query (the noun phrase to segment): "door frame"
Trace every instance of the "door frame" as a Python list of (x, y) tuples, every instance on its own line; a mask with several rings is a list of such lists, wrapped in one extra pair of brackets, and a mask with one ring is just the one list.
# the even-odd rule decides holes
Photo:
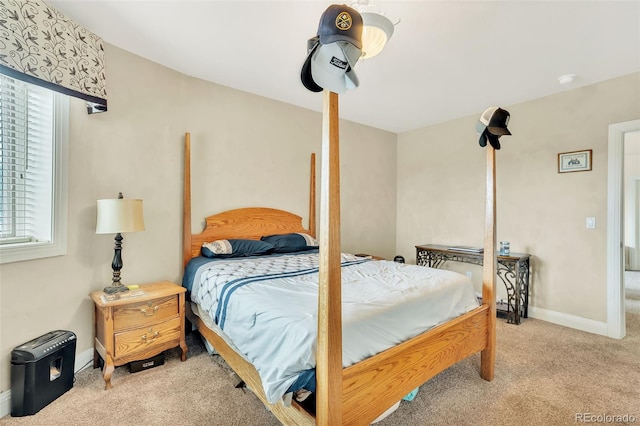
[(621, 339), (626, 336), (626, 329), (624, 297), (624, 240), (623, 227), (624, 201), (623, 187), (624, 133), (640, 130), (640, 119), (609, 125), (608, 150), (608, 197), (607, 220), (607, 333), (609, 337)]

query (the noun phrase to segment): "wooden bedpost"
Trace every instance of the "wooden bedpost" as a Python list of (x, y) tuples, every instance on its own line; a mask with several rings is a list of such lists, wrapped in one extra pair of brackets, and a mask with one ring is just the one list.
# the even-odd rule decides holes
[(494, 374), (495, 353), (496, 341), (495, 335), (496, 319), (496, 273), (497, 267), (496, 244), (496, 175), (495, 150), (490, 144), (486, 148), (487, 152), (486, 185), (485, 236), (483, 263), (483, 284), (482, 291), (483, 303), (489, 305), (488, 316), (488, 330), (489, 328), (487, 347), (481, 353), (481, 377), (489, 381), (493, 380)]
[(342, 327), (341, 304), (341, 282), (340, 209), (338, 95), (325, 89), (323, 95), (322, 160), (321, 166), (320, 225), (319, 240), (320, 248), (319, 271), (318, 318), (318, 339), (316, 373), (317, 388), (316, 397), (316, 421), (318, 425), (342, 425)]
[(309, 221), (308, 225), (310, 234), (314, 237), (317, 237), (316, 220), (316, 158), (315, 153), (311, 153), (310, 176), (310, 189), (309, 212)]
[(183, 269), (192, 257), (191, 252), (191, 191), (190, 178), (191, 174), (190, 167), (190, 134), (188, 131), (185, 135), (184, 171), (183, 209)]

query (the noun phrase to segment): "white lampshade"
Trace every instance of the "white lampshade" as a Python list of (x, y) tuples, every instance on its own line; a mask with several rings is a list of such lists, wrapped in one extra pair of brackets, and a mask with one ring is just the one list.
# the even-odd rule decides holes
[(390, 20), (385, 16), (379, 13), (363, 12), (361, 14), (363, 22), (362, 43), (362, 55), (361, 59), (368, 59), (373, 57), (381, 52), (392, 35), (394, 30), (394, 26)]
[(143, 204), (141, 199), (128, 199), (120, 198), (118, 199), (107, 199), (97, 200), (97, 217), (96, 234), (117, 233), (121, 233), (141, 231), (145, 230), (143, 216)]

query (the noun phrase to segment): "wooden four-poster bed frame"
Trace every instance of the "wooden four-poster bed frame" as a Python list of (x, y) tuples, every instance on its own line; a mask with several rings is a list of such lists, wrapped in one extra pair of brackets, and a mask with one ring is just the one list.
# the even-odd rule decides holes
[[(320, 259), (318, 307), (318, 344), (316, 368), (316, 415), (310, 414), (294, 400), (290, 406), (268, 403), (257, 370), (214, 332), (187, 306), (187, 317), (236, 373), (281, 422), (288, 425), (365, 425), (370, 423), (414, 389), (445, 369), (475, 353), (481, 352), (481, 377), (490, 382), (494, 376), (496, 311), (495, 298), (495, 151), (487, 146), (487, 191), (483, 286), (483, 305), (450, 321), (446, 322), (383, 352), (343, 369), (342, 358), (339, 181), (338, 94), (324, 90), (324, 96), (321, 185), (320, 230), (318, 237), (320, 244)], [(231, 210), (207, 217), (204, 230), (196, 235), (191, 233), (191, 194), (190, 133), (185, 134), (183, 245), (183, 266), (200, 254), (202, 243), (222, 239), (259, 239), (263, 235), (303, 232), (316, 236), (315, 175), (315, 155), (311, 160), (309, 227), (305, 230), (300, 216), (277, 209), (256, 207)]]

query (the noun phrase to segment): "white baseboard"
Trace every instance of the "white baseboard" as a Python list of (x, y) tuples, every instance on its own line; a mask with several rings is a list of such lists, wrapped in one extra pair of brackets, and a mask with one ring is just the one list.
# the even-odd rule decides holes
[(1, 393), (0, 394), (0, 418), (4, 417), (10, 414), (11, 410), (11, 401), (10, 390), (8, 390)]
[(599, 335), (608, 336), (608, 327), (606, 322), (602, 322), (562, 313), (532, 306), (529, 306), (528, 311), (529, 317), (542, 320), (563, 326)]
[(91, 349), (86, 350), (81, 353), (76, 355), (74, 366), (74, 372), (77, 373), (89, 367), (89, 366), (93, 367), (93, 352), (94, 354), (93, 348), (89, 348)]
[[(93, 358), (93, 348), (89, 348), (91, 349), (86, 350), (81, 353), (76, 355), (74, 366), (74, 372), (77, 373), (82, 370), (91, 366), (92, 368)], [(10, 415), (11, 411), (11, 390), (7, 390), (0, 393), (0, 418)]]

